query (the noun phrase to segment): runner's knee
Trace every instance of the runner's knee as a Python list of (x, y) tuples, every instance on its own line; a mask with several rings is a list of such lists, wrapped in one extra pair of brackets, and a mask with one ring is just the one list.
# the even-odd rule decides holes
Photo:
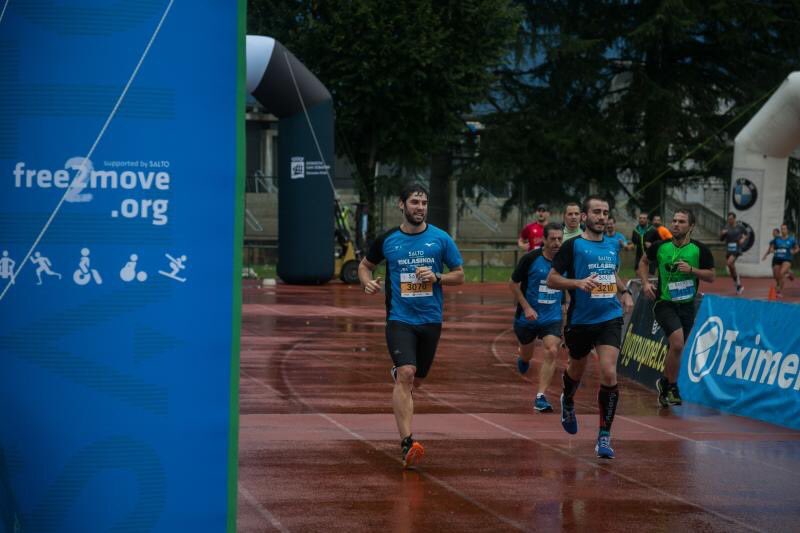
[(413, 384), (415, 377), (416, 367), (409, 365), (405, 365), (397, 368), (397, 381), (409, 386)]

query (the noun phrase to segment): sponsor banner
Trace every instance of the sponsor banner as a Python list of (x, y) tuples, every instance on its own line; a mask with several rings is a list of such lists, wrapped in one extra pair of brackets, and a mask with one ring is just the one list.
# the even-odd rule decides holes
[(721, 297), (706, 295), (700, 307), (693, 331), (686, 344), (682, 357), (679, 385), (684, 400), (699, 403), (728, 412), (762, 420), (800, 430), (800, 327), (800, 306), (796, 305)]
[(618, 373), (635, 380), (655, 390), (655, 382), (662, 374), (668, 346), (662, 330), (655, 320), (653, 313), (653, 301), (640, 295), (636, 302), (630, 319), (624, 331), (623, 342), (618, 360), (617, 369)]
[(244, 110), (244, 1), (176, 2), (169, 0), (56, 2), (35, 0), (9, 3), (0, 18), (0, 361), (0, 532), (93, 531), (234, 531), (236, 510), (237, 403), (241, 241)]

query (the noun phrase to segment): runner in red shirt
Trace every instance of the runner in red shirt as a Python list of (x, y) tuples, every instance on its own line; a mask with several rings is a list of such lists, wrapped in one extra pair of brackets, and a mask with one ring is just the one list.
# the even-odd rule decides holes
[(548, 223), (550, 214), (549, 207), (543, 203), (537, 206), (537, 220), (527, 225), (522, 230), (518, 242), (519, 247), (527, 251), (537, 249), (542, 247), (544, 239), (544, 228)]

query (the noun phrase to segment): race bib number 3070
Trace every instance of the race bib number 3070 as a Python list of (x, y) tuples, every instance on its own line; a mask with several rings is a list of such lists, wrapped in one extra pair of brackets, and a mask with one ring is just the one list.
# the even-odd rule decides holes
[(415, 273), (400, 273), (400, 279), (401, 297), (405, 298), (414, 297), (423, 297), (432, 296), (432, 283), (418, 280)]

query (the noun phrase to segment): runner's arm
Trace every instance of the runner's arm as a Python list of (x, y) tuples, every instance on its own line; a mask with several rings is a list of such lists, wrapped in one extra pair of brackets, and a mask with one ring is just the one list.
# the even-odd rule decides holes
[(509, 288), (523, 311), (526, 318), (530, 320), (536, 320), (537, 316), (536, 312), (527, 300), (521, 290), (521, 282), (516, 282), (512, 280), (509, 283)]
[(365, 293), (370, 294), (374, 294), (380, 292), (380, 278), (373, 280), (372, 275), (377, 266), (365, 258), (363, 258), (358, 268), (358, 276)]
[(443, 285), (459, 285), (464, 283), (465, 275), (463, 268), (463, 266), (458, 266), (451, 269), (446, 273), (441, 273), (441, 279), (440, 283)]
[(656, 296), (654, 288), (649, 279), (649, 268), (650, 262), (647, 254), (643, 254), (638, 267), (637, 272), (642, 285), (642, 290), (647, 297), (654, 300)]
[(615, 278), (618, 291), (621, 295), (621, 302), (623, 306), (624, 311), (627, 313), (631, 312), (633, 308), (633, 303), (632, 294), (630, 290), (627, 286), (627, 282), (617, 275)]

